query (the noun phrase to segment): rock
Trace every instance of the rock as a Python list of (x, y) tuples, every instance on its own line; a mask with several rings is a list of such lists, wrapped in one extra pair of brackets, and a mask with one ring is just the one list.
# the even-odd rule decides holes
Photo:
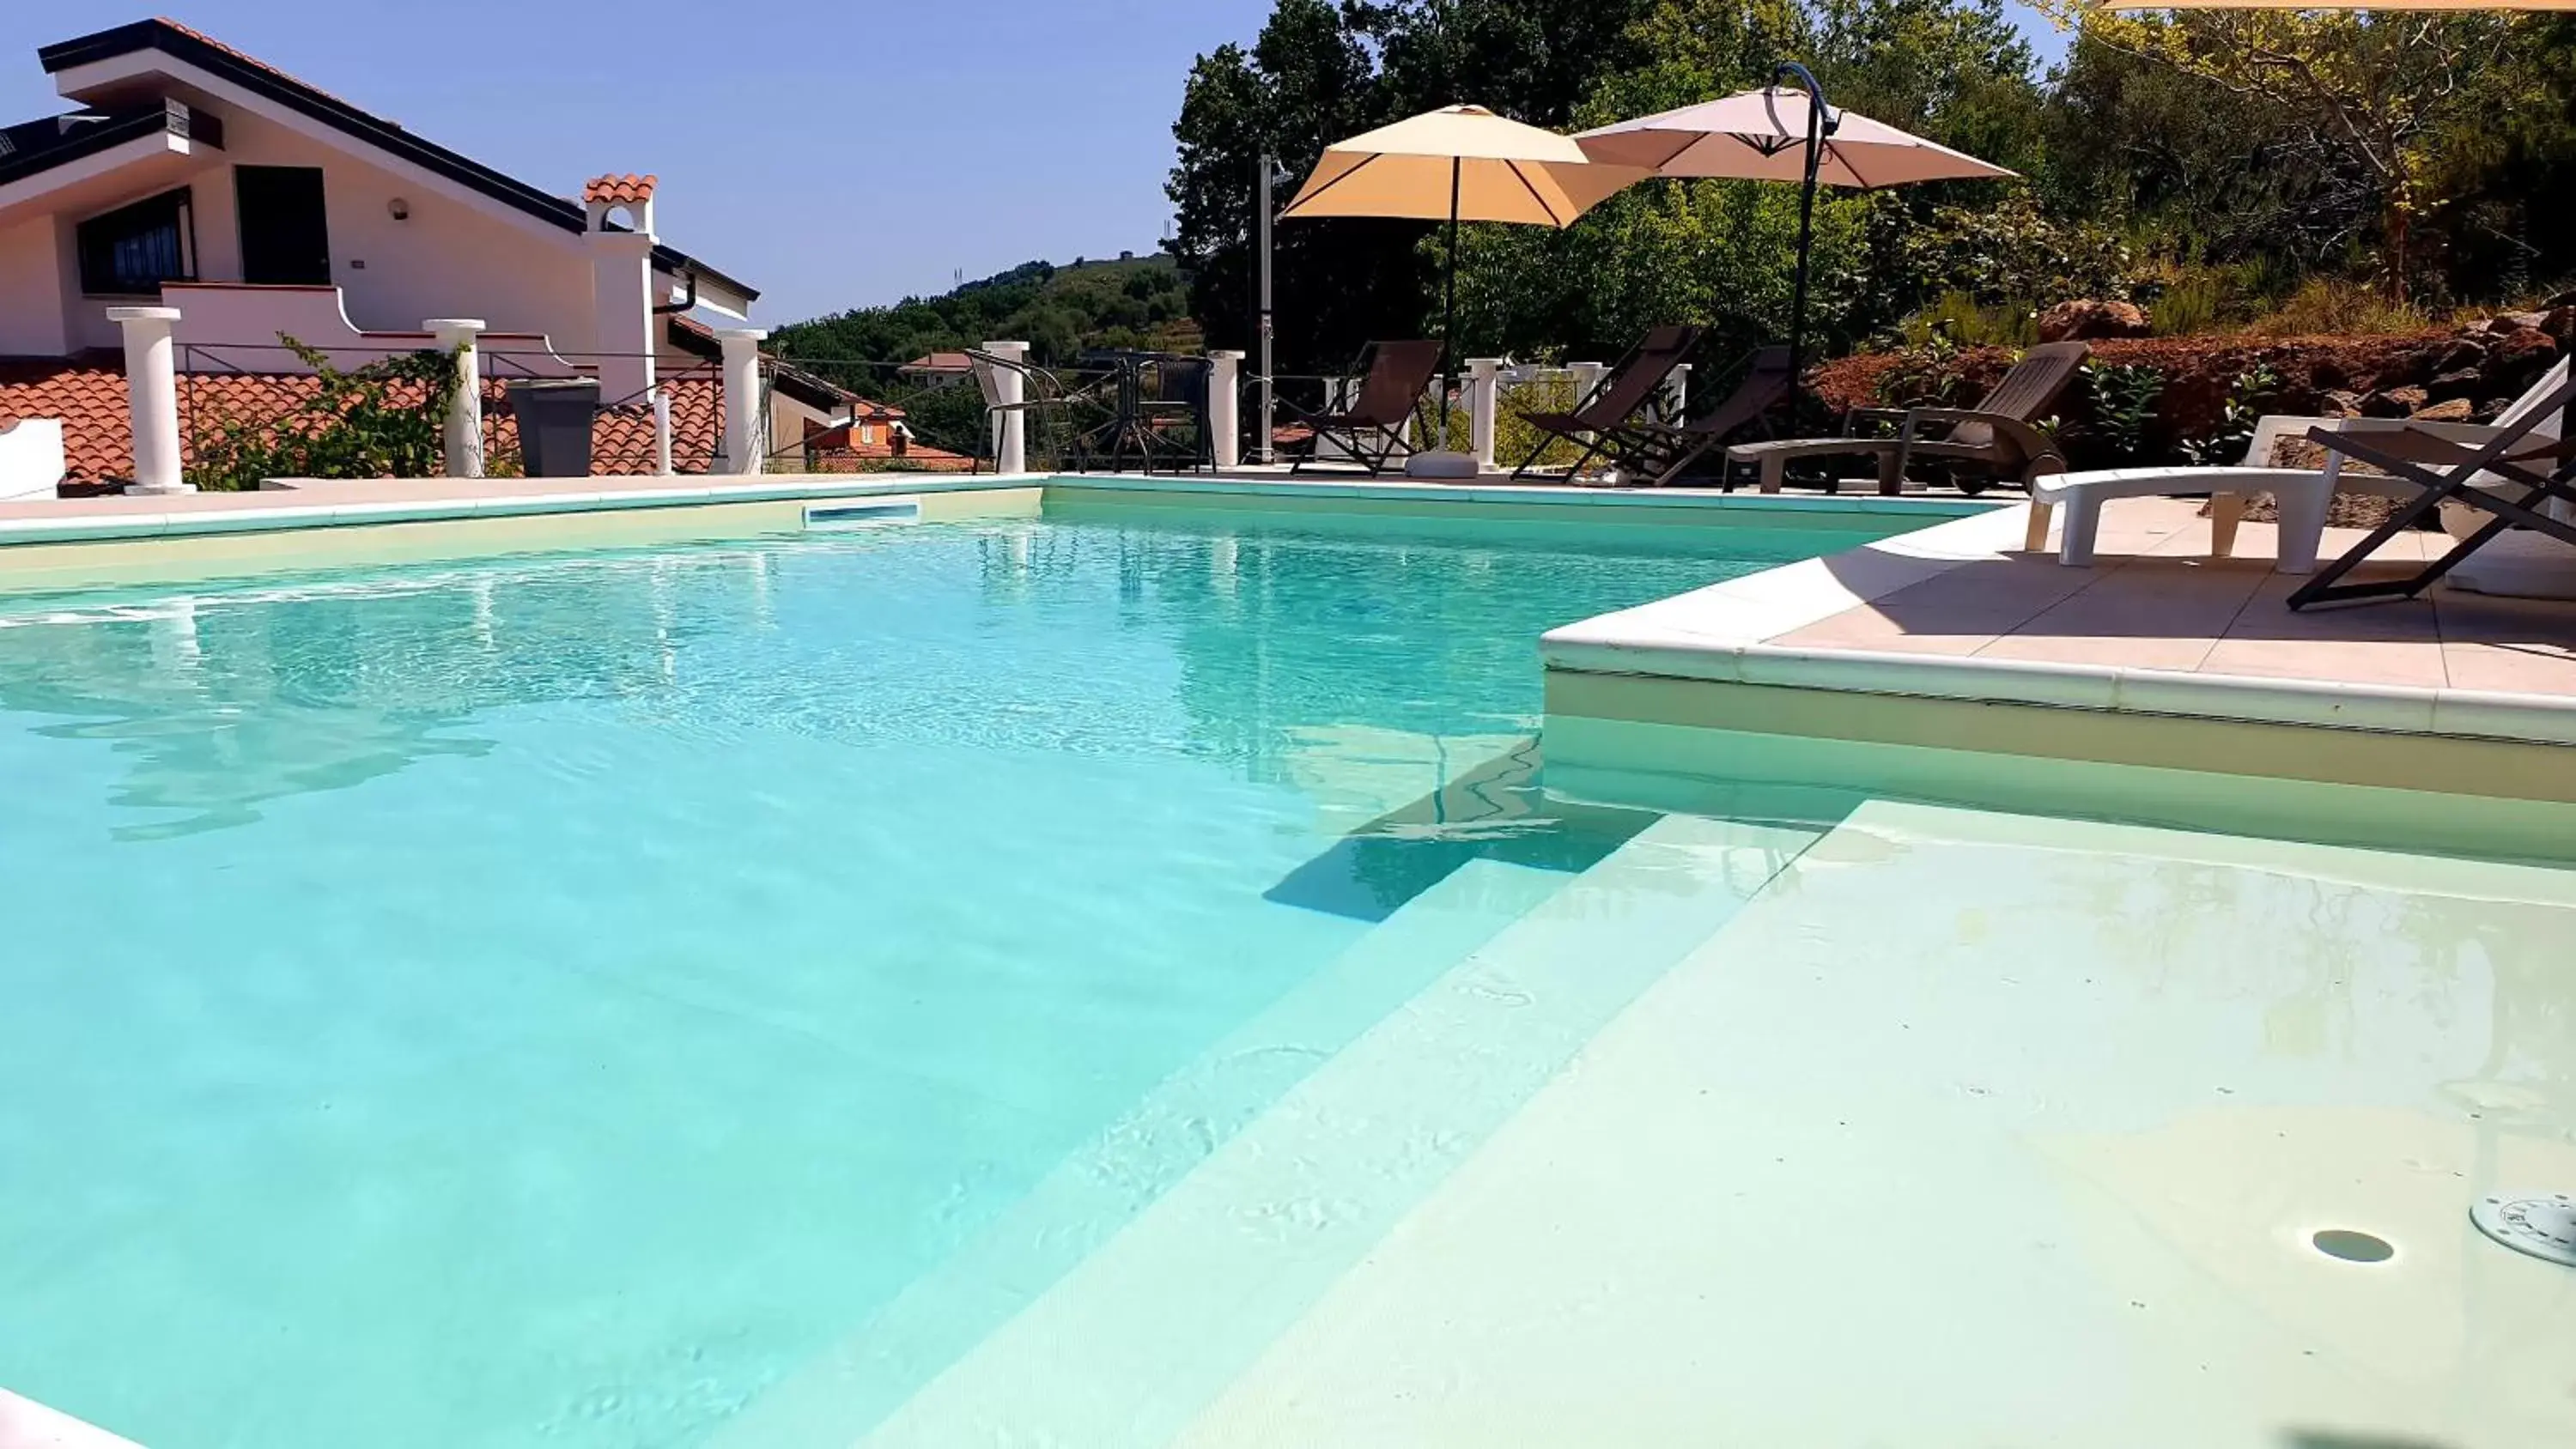
[(2429, 400), (2436, 403), (2458, 399), (2473, 398), (2488, 390), (2485, 371), (2475, 366), (2441, 373), (2434, 377), (2424, 390)]
[(2473, 420), (2476, 410), (2475, 405), (2465, 396), (2427, 405), (2410, 416), (2415, 420), (2430, 422), (2468, 422)]
[(2560, 349), (2558, 339), (2536, 325), (2518, 329), (2500, 338), (2487, 364), (2487, 372), (2512, 386), (2526, 384), (2555, 361)]
[(2365, 412), (2365, 401), (2362, 395), (2351, 391), (2339, 389), (2330, 389), (2320, 393), (2319, 410), (2322, 416), (2339, 418), (2363, 416)]
[(2433, 358), (2432, 371), (2436, 376), (2479, 367), (2487, 356), (2487, 348), (2479, 341), (2466, 336), (2442, 345)]
[(2576, 350), (2576, 304), (2561, 305), (2545, 315), (2538, 329), (2549, 336), (2563, 349)]
[(2501, 337), (2519, 329), (2537, 327), (2545, 312), (2517, 312), (2499, 314), (2487, 320), (2479, 329), (2493, 336)]
[(2037, 322), (2037, 336), (2041, 342), (2137, 337), (2146, 337), (2151, 329), (2144, 311), (2132, 303), (2113, 301), (2081, 300), (2060, 303), (2043, 310)]
[(2402, 386), (2383, 389), (2370, 395), (2363, 403), (2364, 416), (2387, 418), (2408, 417), (2431, 401), (2424, 387)]

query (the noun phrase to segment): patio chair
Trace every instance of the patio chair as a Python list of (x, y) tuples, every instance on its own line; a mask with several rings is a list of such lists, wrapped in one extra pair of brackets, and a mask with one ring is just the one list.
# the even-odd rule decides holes
[(1518, 416), (1541, 436), (1511, 477), (1522, 479), (1551, 444), (1561, 439), (1581, 445), (1582, 452), (1566, 471), (1567, 479), (1576, 478), (1594, 458), (1608, 455), (1615, 458), (1626, 429), (1664, 388), (1675, 367), (1697, 346), (1704, 330), (1695, 326), (1679, 325), (1652, 328), (1572, 410), (1563, 412), (1525, 412)]
[(1712, 410), (1698, 418), (1678, 423), (1635, 422), (1621, 430), (1619, 464), (1632, 481), (1651, 487), (1667, 486), (1685, 475), (1709, 453), (1757, 425), (1794, 390), (1787, 346), (1767, 346), (1753, 352), (1748, 369), (1733, 391)]
[[(1847, 428), (1866, 422), (1892, 422), (1898, 427), (1895, 437), (1800, 439), (1733, 445), (1727, 451), (1730, 478), (1740, 470), (1756, 470), (1762, 493), (1780, 492), (1788, 462), (1820, 457), (1869, 456), (1877, 463), (1879, 493), (1900, 493), (1905, 472), (1915, 461), (1927, 459), (1962, 465), (2028, 486), (2032, 479), (2064, 470), (2064, 456), (2035, 423), (2051, 413), (2090, 355), (2088, 343), (2064, 342), (2032, 346), (1974, 408), (1920, 407), (1899, 409), (1855, 408), (1848, 417)], [(1984, 482), (1973, 473), (1957, 479), (1962, 493), (1983, 492)]]
[(1317, 459), (1323, 443), (1329, 440), (1372, 475), (1383, 471), (1392, 457), (1408, 448), (1403, 433), (1441, 364), (1444, 348), (1439, 341), (1409, 340), (1373, 343), (1364, 376), (1355, 400), (1343, 411), (1310, 411), (1285, 400), (1282, 405), (1313, 431), (1309, 454), (1291, 466), (1292, 475)]
[[(1215, 465), (1209, 406), (1214, 364), (1206, 357), (1157, 357), (1151, 364), (1155, 377), (1151, 391), (1136, 403), (1147, 446), (1144, 467), (1150, 475), (1158, 458), (1171, 460), (1175, 473), (1185, 464), (1194, 470)], [(1186, 428), (1188, 441), (1185, 446), (1173, 442), (1175, 432)]]
[[(2289, 607), (2296, 611), (2320, 604), (2414, 597), (2511, 529), (2526, 529), (2576, 548), (2576, 442), (2566, 425), (2576, 414), (2576, 380), (2561, 376), (2558, 384), (2512, 424), (2494, 426), (2480, 442), (2464, 442), (2416, 424), (2390, 430), (2312, 429), (2308, 437), (2331, 453), (2373, 465), (2413, 495), (2390, 518), (2289, 596)], [(2342, 581), (2391, 539), (2440, 513), (2446, 504), (2489, 515), (2440, 557), (2407, 576), (2348, 583)]]
[[(1093, 400), (1086, 390), (1068, 388), (1058, 375), (1048, 369), (979, 349), (963, 349), (984, 402), (987, 424), (976, 441), (971, 465), (978, 468), (989, 459), (999, 471), (999, 423), (1005, 414), (1017, 413), (1034, 422), (1050, 411), (1067, 414), (1076, 406)], [(1003, 380), (1007, 375), (1020, 378), (1020, 398), (1005, 401)], [(1080, 467), (1078, 440), (1069, 463)]]

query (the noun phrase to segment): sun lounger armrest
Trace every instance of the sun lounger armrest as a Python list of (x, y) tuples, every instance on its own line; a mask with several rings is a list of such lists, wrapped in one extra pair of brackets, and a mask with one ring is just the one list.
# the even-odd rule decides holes
[(1845, 414), (1844, 437), (1858, 437), (1857, 428), (1864, 422), (1879, 424), (1891, 429), (1900, 428), (1909, 410), (1901, 408), (1873, 407), (1854, 407)]
[(1920, 407), (1907, 410), (1901, 436), (1908, 447), (1920, 435), (1925, 424), (1942, 425), (1954, 430), (1958, 425), (1976, 423), (1990, 427), (2000, 439), (2006, 440), (2019, 450), (2026, 462), (2062, 457), (2054, 438), (2019, 417), (1964, 408)]

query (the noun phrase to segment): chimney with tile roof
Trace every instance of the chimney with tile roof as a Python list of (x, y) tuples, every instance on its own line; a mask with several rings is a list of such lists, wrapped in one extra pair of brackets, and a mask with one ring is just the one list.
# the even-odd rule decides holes
[[(585, 185), (583, 199), (587, 214), (587, 238), (594, 260), (595, 300), (594, 351), (604, 404), (638, 403), (655, 382), (655, 320), (651, 254), (654, 241), (652, 204), (657, 177), (633, 174), (596, 176)], [(612, 229), (612, 219), (621, 213), (624, 229)]]

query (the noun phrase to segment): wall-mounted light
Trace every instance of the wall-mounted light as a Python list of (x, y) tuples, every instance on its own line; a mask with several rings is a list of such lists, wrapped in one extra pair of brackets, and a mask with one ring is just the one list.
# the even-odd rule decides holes
[(388, 202), (388, 211), (392, 218), (398, 222), (407, 220), (410, 214), (410, 208), (407, 199), (397, 197)]

